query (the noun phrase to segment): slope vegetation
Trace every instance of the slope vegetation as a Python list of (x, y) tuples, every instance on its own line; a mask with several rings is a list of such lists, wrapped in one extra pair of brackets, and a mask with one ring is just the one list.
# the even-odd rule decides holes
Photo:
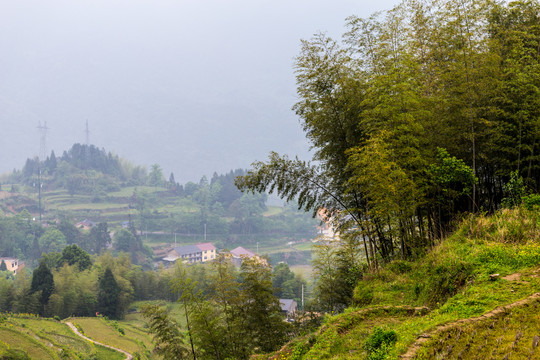
[(288, 344), (277, 353), (259, 358), (280, 359), (395, 359), (400, 358), (417, 359), (444, 358), (448, 359), (497, 358), (516, 359), (539, 358), (538, 339), (540, 332), (538, 317), (538, 295), (540, 288), (540, 212), (536, 210), (515, 209), (502, 211), (492, 216), (480, 216), (467, 218), (457, 231), (414, 262), (394, 261), (378, 271), (365, 275), (355, 290), (354, 305), (341, 314), (326, 317), (323, 325), (316, 333), (308, 334)]
[(31, 314), (21, 314), (17, 315), (5, 315), (1, 316), (0, 331), (0, 358), (5, 359), (98, 359), (124, 360), (125, 356), (118, 352), (86, 341), (74, 334), (67, 325), (55, 320), (39, 318)]

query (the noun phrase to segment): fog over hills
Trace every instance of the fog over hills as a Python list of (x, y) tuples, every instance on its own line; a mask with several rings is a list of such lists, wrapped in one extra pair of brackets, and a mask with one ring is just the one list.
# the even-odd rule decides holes
[(291, 108), (296, 100), (293, 62), (300, 49), (300, 39), (307, 39), (320, 30), (334, 36), (343, 33), (345, 17), (352, 15), (367, 16), (377, 10), (391, 8), (397, 1), (383, 0), (375, 4), (348, 0), (249, 1), (245, 0), (217, 1), (128, 0), (90, 2), (21, 0), (0, 2), (0, 174), (23, 166), (26, 158), (38, 155), (40, 148), (38, 125), (47, 123), (47, 151), (55, 150), (58, 156), (75, 142), (85, 143), (85, 122), (89, 122), (90, 142), (141, 165), (161, 164), (166, 177), (173, 171), (178, 182), (197, 181), (201, 175), (227, 171), (233, 168), (247, 168), (254, 160), (265, 160), (270, 150), (307, 158), (309, 145)]

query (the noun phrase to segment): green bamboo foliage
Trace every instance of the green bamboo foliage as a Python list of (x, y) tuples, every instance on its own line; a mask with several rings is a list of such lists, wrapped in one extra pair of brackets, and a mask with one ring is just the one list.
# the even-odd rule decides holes
[(315, 151), (313, 165), (273, 153), (268, 162), (255, 163), (252, 171), (236, 182), (244, 190), (270, 190), (287, 199), (298, 198), (301, 207), (315, 211), (324, 207), (342, 228), (355, 233), (365, 260), (372, 267), (396, 257), (408, 258), (422, 252), (448, 231), (454, 219), (462, 213), (497, 209), (505, 195), (503, 186), (515, 170), (523, 178), (529, 192), (538, 192), (540, 181), (540, 89), (540, 5), (538, 1), (523, 0), (506, 4), (487, 0), (406, 0), (394, 8), (367, 18), (349, 17), (346, 23), (347, 29), (341, 42), (320, 34), (303, 41), (296, 65), (299, 101), (293, 108), (300, 117), (306, 135)]
[[(316, 251), (320, 291), (338, 271), (334, 254), (352, 243), (361, 250), (363, 259), (372, 268), (397, 257), (410, 258), (422, 253), (450, 230), (455, 219), (464, 213), (497, 210), (505, 196), (505, 185), (513, 172), (522, 178), (528, 193), (538, 193), (540, 179), (540, 2), (532, 0), (501, 3), (489, 0), (406, 0), (392, 9), (367, 18), (349, 17), (341, 43), (321, 33), (303, 42), (296, 64), (299, 102), (294, 106), (314, 151), (314, 163), (303, 162), (273, 153), (268, 162), (257, 162), (247, 175), (238, 179), (237, 183), (242, 190), (275, 191), (285, 199), (297, 198), (301, 207), (314, 211), (324, 208), (343, 233), (353, 237), (334, 246), (323, 245)], [(328, 287), (326, 308), (335, 308), (335, 304), (346, 302), (347, 295), (333, 293)]]

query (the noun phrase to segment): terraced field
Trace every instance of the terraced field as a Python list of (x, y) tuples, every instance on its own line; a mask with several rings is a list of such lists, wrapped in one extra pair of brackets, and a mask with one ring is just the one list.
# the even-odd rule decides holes
[(123, 322), (107, 321), (102, 318), (71, 318), (70, 321), (86, 336), (101, 343), (122, 349), (132, 354), (136, 357), (137, 355), (143, 358), (151, 358), (150, 352), (153, 347), (152, 340), (152, 336), (146, 332), (132, 325)]
[(8, 315), (3, 317), (0, 326), (0, 357), (10, 351), (26, 354), (32, 359), (76, 359), (93, 357), (100, 359), (122, 360), (126, 357), (120, 353), (92, 343), (82, 339), (73, 333), (66, 324), (50, 319), (41, 319), (31, 315), (25, 316)]

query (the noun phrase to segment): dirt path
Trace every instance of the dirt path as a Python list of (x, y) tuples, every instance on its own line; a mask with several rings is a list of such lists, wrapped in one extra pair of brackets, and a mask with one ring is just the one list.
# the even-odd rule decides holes
[(518, 306), (521, 306), (532, 301), (540, 299), (540, 293), (536, 293), (526, 298), (507, 305), (498, 307), (493, 310), (478, 317), (462, 319), (457, 321), (437, 326), (433, 329), (420, 335), (417, 339), (408, 349), (406, 353), (400, 356), (400, 359), (406, 359), (410, 360), (415, 359), (418, 350), (430, 339), (438, 333), (459, 325), (487, 319), (491, 318), (499, 314)]
[(109, 348), (122, 353), (126, 356), (126, 360), (132, 360), (133, 356), (129, 353), (121, 349), (108, 345), (95, 341), (87, 337), (80, 333), (76, 327), (70, 322), (65, 321), (67, 322), (64, 323), (67, 324), (75, 334), (84, 339), (93, 343), (104, 347)]

